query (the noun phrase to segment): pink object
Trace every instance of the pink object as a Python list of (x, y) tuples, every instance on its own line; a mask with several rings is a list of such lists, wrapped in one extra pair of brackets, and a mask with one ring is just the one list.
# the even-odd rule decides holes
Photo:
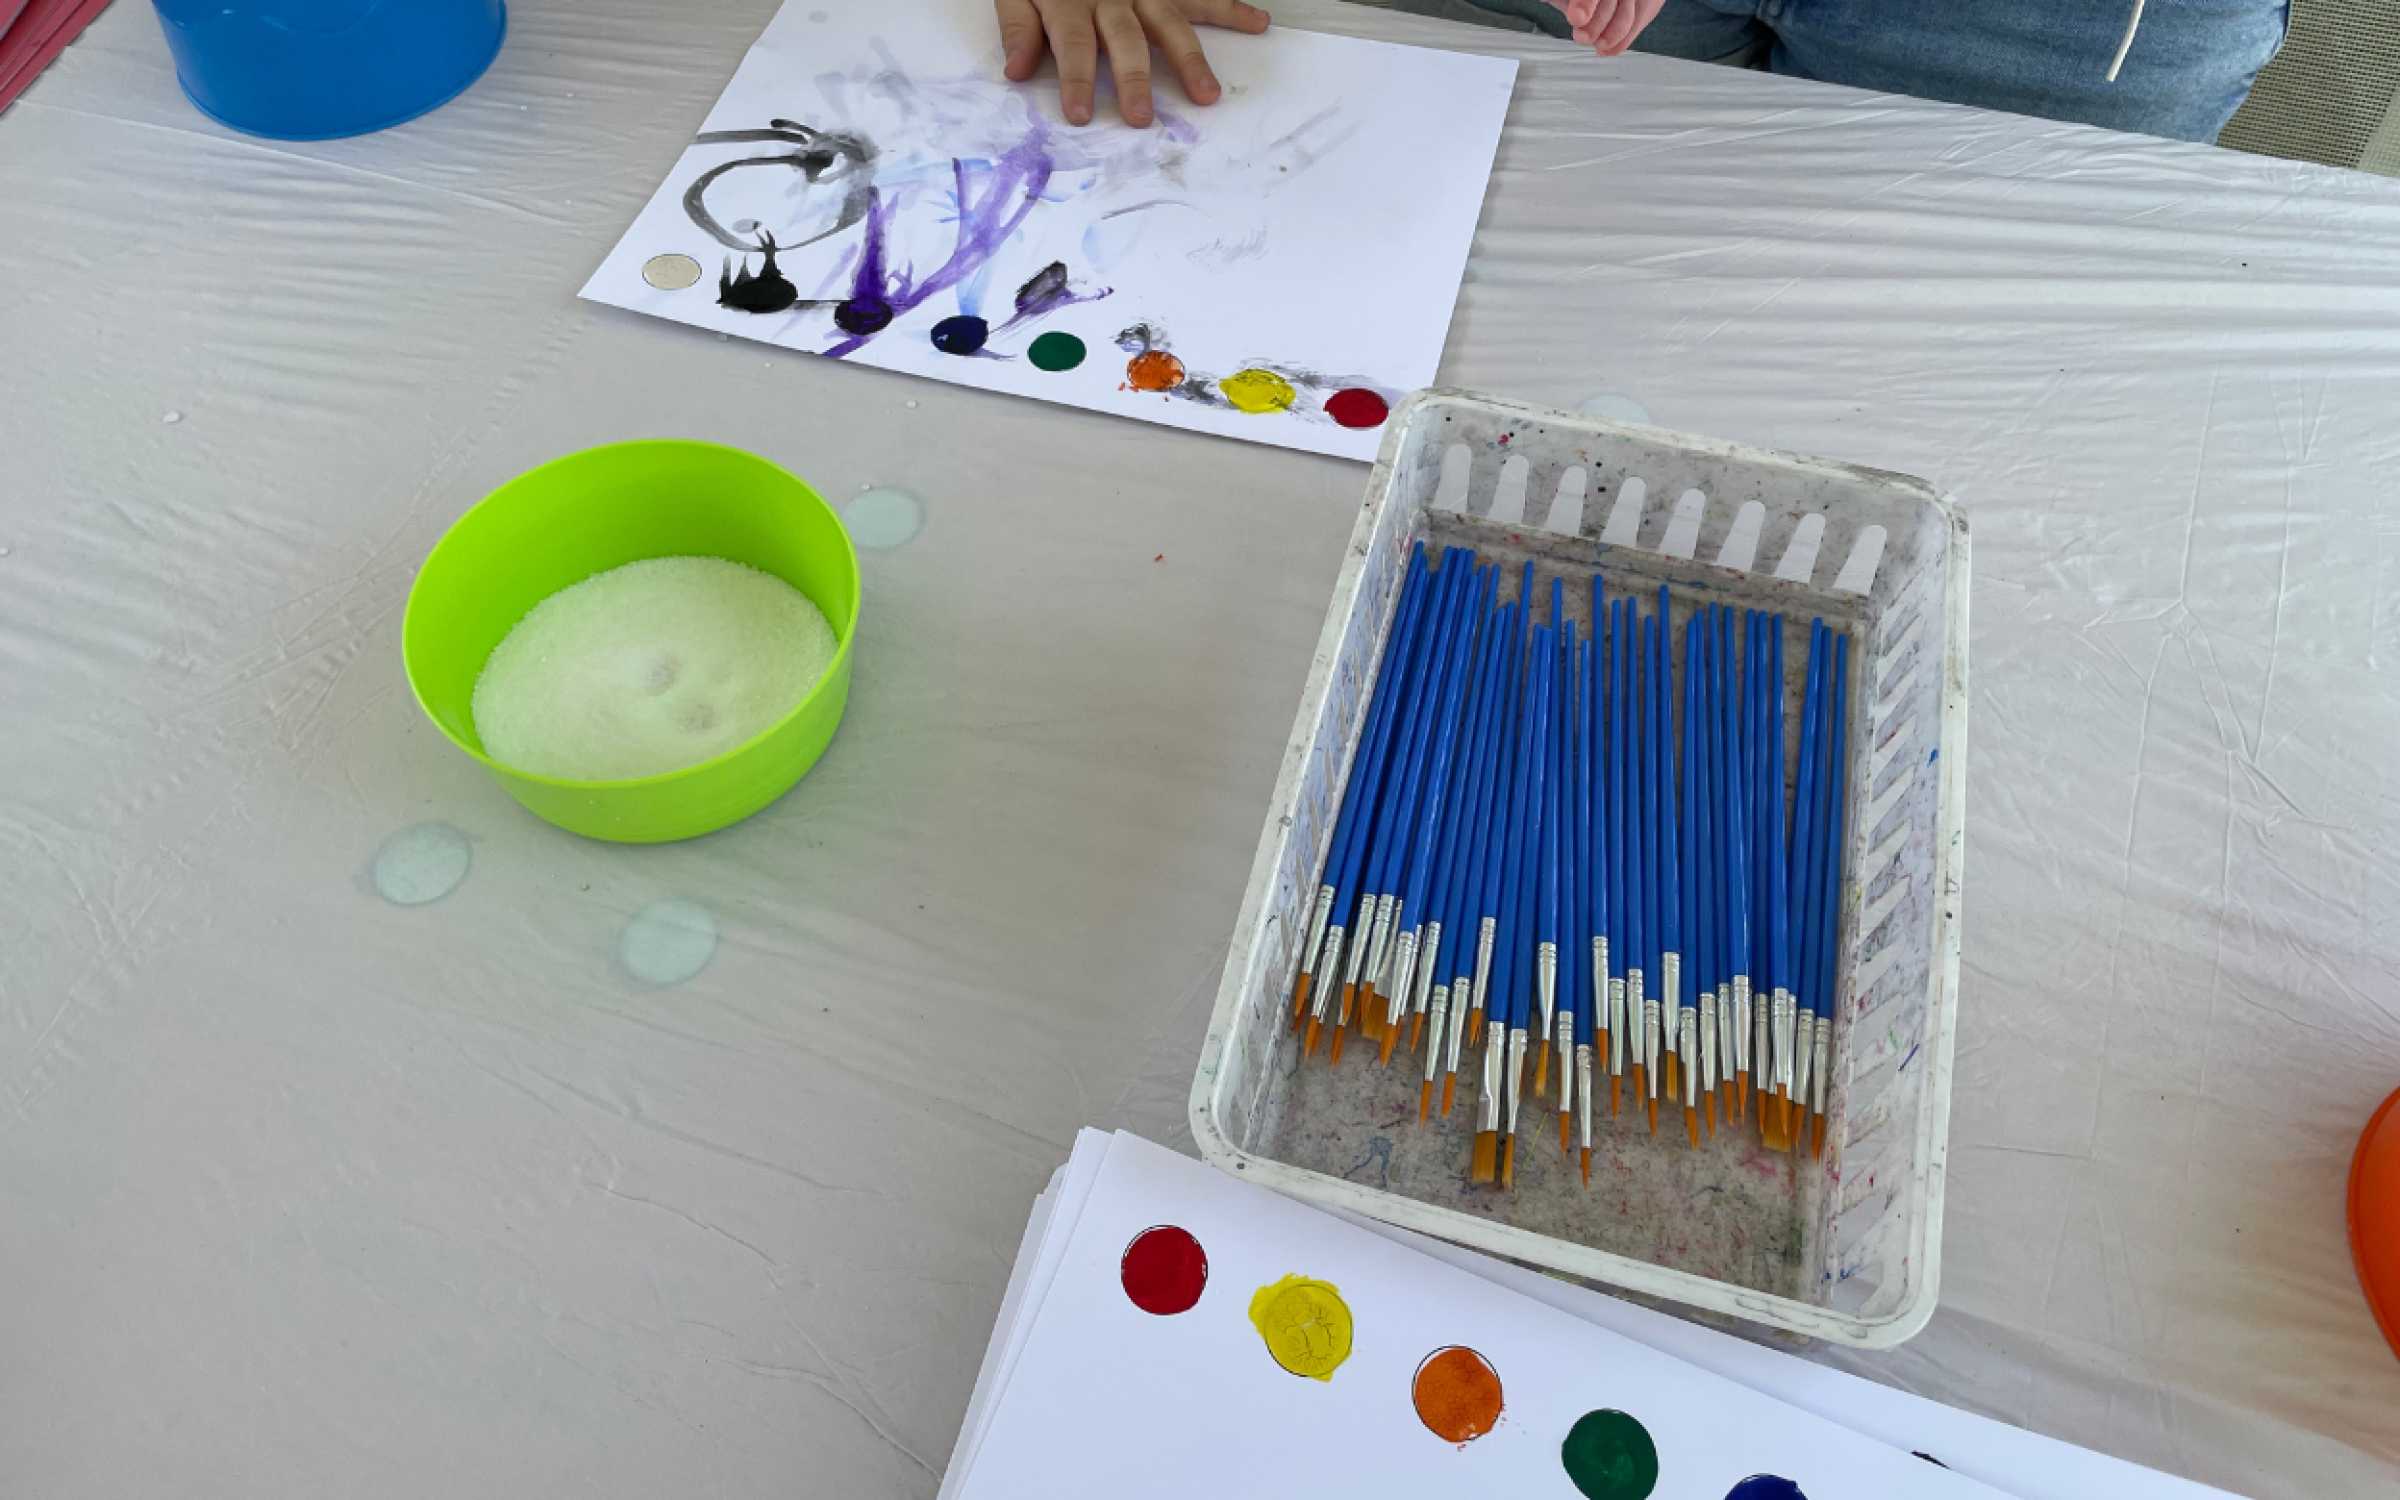
[(0, 0), (0, 110), (4, 110), (60, 52), (66, 48), (107, 4), (109, 0)]

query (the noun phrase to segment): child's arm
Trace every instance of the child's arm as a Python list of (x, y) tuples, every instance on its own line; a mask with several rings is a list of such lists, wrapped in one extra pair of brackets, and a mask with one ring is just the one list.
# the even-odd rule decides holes
[(1124, 120), (1135, 127), (1153, 123), (1150, 46), (1156, 42), (1194, 104), (1215, 103), (1222, 91), (1205, 58), (1193, 23), (1257, 33), (1268, 28), (1268, 13), (1240, 0), (995, 0), (1006, 57), (1006, 77), (1019, 82), (1031, 77), (1047, 47), (1059, 60), (1061, 105), (1068, 122), (1081, 125), (1092, 119), (1098, 47), (1106, 46)]

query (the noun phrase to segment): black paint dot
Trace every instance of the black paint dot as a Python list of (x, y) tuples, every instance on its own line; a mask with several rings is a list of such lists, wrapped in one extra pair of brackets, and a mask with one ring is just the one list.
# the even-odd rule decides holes
[(893, 310), (888, 303), (877, 297), (855, 297), (844, 302), (835, 310), (835, 322), (844, 332), (859, 336), (869, 335), (880, 331), (892, 321)]

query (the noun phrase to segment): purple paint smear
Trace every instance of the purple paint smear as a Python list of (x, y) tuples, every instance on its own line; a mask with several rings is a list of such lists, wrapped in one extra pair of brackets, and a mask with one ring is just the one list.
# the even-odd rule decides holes
[(881, 189), (871, 191), (864, 227), (865, 238), (848, 308), (878, 305), (889, 310), (883, 325), (852, 334), (821, 352), (836, 359), (860, 349), (882, 327), (937, 295), (952, 288), (983, 267), (1018, 230), (1048, 185), (1055, 167), (1042, 133), (1035, 133), (990, 164), (981, 194), (972, 192), (967, 162), (954, 160), (958, 211), (956, 244), (948, 258), (920, 282), (906, 271), (886, 271), (884, 251), (889, 211)]

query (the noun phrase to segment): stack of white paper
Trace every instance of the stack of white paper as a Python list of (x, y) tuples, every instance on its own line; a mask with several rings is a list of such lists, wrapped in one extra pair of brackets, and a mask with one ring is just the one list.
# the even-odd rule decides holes
[(941, 1494), (943, 1499), (1221, 1496), (1264, 1485), (1275, 1494), (1356, 1493), (1381, 1497), (1511, 1492), (1633, 1500), (1651, 1495), (1732, 1500), (2015, 1497), (2022, 1500), (2196, 1500), (2219, 1492), (1919, 1399), (1407, 1232), (1293, 1201), (1127, 1135), (1086, 1132), (1033, 1211)]

